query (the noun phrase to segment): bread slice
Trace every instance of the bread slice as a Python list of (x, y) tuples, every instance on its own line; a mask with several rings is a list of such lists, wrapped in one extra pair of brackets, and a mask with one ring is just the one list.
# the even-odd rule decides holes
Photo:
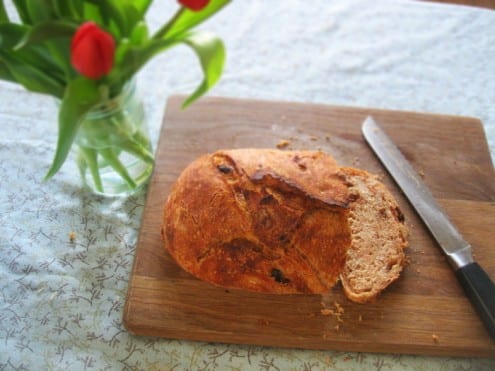
[(395, 199), (385, 186), (379, 181), (377, 177), (365, 171), (353, 168), (341, 168), (343, 175), (347, 182), (351, 196), (354, 200), (350, 203), (349, 223), (351, 231), (351, 245), (347, 252), (346, 263), (340, 276), (344, 292), (350, 300), (361, 303), (371, 301), (388, 286), (398, 278), (405, 264), (406, 259), (404, 251), (408, 244), (407, 239), (408, 231), (404, 223), (404, 217)]

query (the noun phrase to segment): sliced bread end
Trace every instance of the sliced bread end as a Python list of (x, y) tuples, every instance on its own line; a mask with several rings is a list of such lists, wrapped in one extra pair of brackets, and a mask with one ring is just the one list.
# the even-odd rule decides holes
[(350, 205), (350, 212), (349, 221), (351, 232), (351, 245), (347, 252), (346, 264), (340, 276), (345, 295), (352, 301), (362, 303), (373, 300), (388, 286), (398, 278), (406, 262), (404, 251), (408, 244), (407, 239), (408, 231), (404, 221), (404, 217), (394, 197), (378, 179), (378, 177), (362, 170), (351, 168), (342, 168), (342, 172), (348, 184), (353, 199)]

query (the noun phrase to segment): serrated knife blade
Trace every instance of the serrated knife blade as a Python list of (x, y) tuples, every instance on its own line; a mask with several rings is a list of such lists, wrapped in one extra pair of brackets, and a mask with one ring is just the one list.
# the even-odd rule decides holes
[(473, 259), (470, 245), (462, 236), (443, 210), (419, 175), (413, 168), (397, 147), (371, 116), (367, 117), (362, 126), (362, 132), (367, 142), (395, 181), (399, 186), (419, 215), (447, 257), (467, 295), (472, 302), (491, 336), (495, 339), (495, 285), (488, 275)]

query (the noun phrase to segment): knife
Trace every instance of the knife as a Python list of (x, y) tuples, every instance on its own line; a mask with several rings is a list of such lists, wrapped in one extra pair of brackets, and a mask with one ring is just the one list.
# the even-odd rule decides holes
[(495, 339), (495, 285), (488, 275), (473, 258), (470, 245), (462, 236), (437, 202), (423, 181), (399, 150), (372, 117), (367, 117), (362, 126), (363, 135), (370, 146), (407, 197), (442, 249), (462, 286), (482, 320), (490, 335)]

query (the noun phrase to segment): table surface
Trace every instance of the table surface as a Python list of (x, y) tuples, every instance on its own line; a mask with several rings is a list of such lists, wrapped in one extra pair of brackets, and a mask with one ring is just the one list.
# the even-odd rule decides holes
[(427, 1), (433, 1), (443, 3), (457, 4), (481, 7), (491, 9), (495, 9), (495, 0), (424, 0)]
[[(76, 166), (70, 159), (50, 182), (41, 181), (52, 160), (56, 138), (56, 106), (51, 98), (30, 93), (15, 85), (0, 81), (0, 369), (59, 369), (200, 370), (255, 369), (265, 370), (388, 369), (424, 370), (495, 369), (495, 359), (474, 359), (271, 348), (136, 337), (126, 332), (122, 324), (122, 312), (146, 195), (145, 191), (124, 199), (111, 199), (95, 196), (81, 188)], [(399, 0), (297, 1), (253, 1), (233, 1), (224, 11), (200, 27), (221, 35), (228, 49), (228, 60), (223, 78), (210, 94), (218, 96), (304, 102), (425, 112), (477, 117), (482, 120), (493, 160), (495, 152), (495, 12), (484, 8), (457, 5)], [(148, 112), (151, 136), (156, 147), (166, 100), (171, 95), (192, 92), (202, 75), (195, 58), (188, 48), (178, 47), (155, 58), (138, 74), (138, 84)], [(150, 26), (155, 29), (175, 11), (169, 2), (155, 1), (149, 14)], [(75, 232), (75, 242), (68, 241), (70, 232)]]

